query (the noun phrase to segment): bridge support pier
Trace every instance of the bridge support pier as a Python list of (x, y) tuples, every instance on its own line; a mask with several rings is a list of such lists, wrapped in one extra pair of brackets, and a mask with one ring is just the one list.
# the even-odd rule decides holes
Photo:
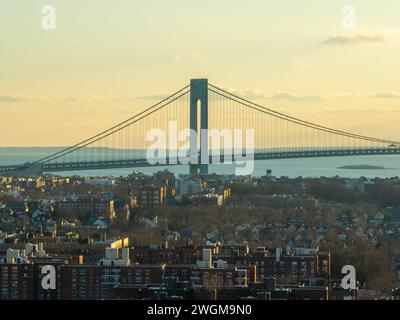
[[(190, 145), (191, 151), (193, 150), (200, 151), (199, 164), (190, 164), (190, 174), (208, 174), (208, 98), (208, 79), (192, 79), (190, 85), (190, 128), (192, 131), (197, 133), (190, 136)], [(200, 125), (199, 127), (198, 115), (199, 107), (200, 109)], [(198, 145), (200, 140), (200, 146)]]

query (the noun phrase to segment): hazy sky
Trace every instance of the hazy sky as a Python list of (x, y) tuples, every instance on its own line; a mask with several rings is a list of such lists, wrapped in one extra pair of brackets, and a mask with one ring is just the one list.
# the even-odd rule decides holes
[[(400, 139), (399, 125), (400, 115), (400, 2), (396, 0), (275, 0), (204, 0), (200, 1), (184, 0), (2, 0), (0, 4), (0, 146), (69, 145), (125, 119), (155, 102), (150, 97), (172, 92), (184, 86), (194, 77), (207, 77), (215, 84), (234, 91), (275, 109), (325, 125), (390, 139)], [(54, 5), (57, 15), (57, 30), (44, 30), (41, 26), (41, 7), (47, 4)], [(354, 5), (356, 9), (357, 27), (353, 31), (342, 27), (342, 5)]]

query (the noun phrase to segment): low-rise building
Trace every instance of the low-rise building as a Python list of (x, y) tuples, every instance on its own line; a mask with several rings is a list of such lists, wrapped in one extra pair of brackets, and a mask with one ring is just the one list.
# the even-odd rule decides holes
[(60, 215), (66, 217), (72, 216), (76, 217), (82, 215), (86, 216), (87, 219), (93, 218), (100, 217), (111, 220), (115, 218), (114, 200), (107, 201), (97, 200), (79, 200), (75, 201), (71, 200), (61, 201), (56, 203), (56, 207)]

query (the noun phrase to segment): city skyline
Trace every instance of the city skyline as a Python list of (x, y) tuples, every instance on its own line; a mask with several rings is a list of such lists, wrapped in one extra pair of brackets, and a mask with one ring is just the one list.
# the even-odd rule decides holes
[[(101, 1), (97, 0), (3, 1), (0, 7), (0, 300), (2, 306), (17, 301), (39, 301), (33, 308), (21, 308), (30, 314), (53, 304), (81, 301), (103, 304), (109, 301), (125, 304), (138, 317), (194, 317), (203, 315), (264, 317), (276, 301), (296, 304), (294, 315), (302, 312), (297, 301), (315, 301), (400, 300), (400, 140), (398, 125), (400, 114), (400, 90), (397, 77), (400, 70), (400, 4), (398, 0), (323, 0), (238, 0), (234, 1), (130, 0)], [(106, 308), (115, 316), (115, 308)]]

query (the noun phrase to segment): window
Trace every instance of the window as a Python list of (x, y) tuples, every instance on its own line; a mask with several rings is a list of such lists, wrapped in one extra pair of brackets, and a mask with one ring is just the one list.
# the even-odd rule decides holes
[(293, 274), (297, 273), (297, 262), (292, 262), (292, 272)]

